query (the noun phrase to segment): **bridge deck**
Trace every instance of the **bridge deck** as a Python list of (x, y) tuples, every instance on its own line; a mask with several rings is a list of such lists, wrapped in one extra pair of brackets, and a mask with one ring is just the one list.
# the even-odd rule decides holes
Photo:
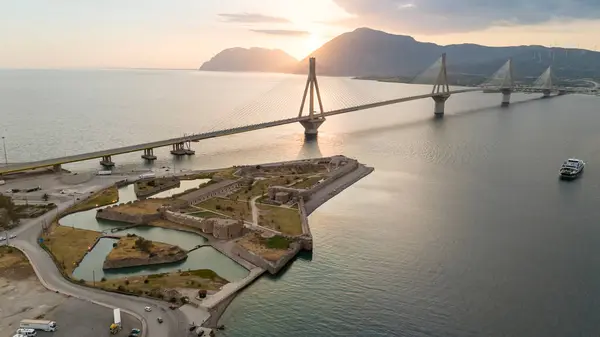
[[(197, 141), (211, 138), (215, 138), (257, 130), (299, 122), (304, 120), (308, 120), (312, 117), (306, 116), (297, 117), (244, 126), (216, 131), (195, 134), (190, 136), (180, 137), (157, 141), (109, 149), (74, 155), (43, 160), (16, 164), (0, 167), (0, 174), (12, 173), (16, 172), (57, 165), (89, 160), (105, 156), (109, 156), (141, 151), (147, 149), (163, 147), (188, 141)], [(357, 111), (390, 105), (404, 102), (428, 98), (439, 95), (430, 93), (426, 94), (406, 97), (341, 109), (329, 111), (316, 115), (325, 117)], [(450, 91), (448, 94), (456, 94), (470, 92), (482, 91), (484, 88), (469, 88)]]

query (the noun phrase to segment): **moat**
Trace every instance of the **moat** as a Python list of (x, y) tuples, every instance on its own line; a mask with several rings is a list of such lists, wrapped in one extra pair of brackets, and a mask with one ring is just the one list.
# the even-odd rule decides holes
[[(300, 251), (313, 251), (313, 242), (307, 216), (322, 204), (374, 170), (344, 155), (321, 158), (233, 167), (207, 173), (203, 171), (122, 181), (113, 186), (85, 198), (55, 224), (43, 232), (44, 245), (67, 276), (78, 282), (106, 290), (158, 298), (184, 305), (191, 303), (207, 311), (194, 320), (213, 328), (233, 296), (265, 272), (275, 275), (281, 272)], [(194, 289), (207, 292), (203, 298), (194, 293)]]

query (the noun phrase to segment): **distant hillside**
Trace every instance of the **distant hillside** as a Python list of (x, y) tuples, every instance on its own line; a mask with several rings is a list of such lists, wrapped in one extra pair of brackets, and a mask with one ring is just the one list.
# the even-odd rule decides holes
[(539, 76), (548, 66), (553, 65), (554, 74), (558, 77), (569, 78), (600, 78), (600, 53), (588, 50), (556, 48), (550, 48), (539, 46), (490, 47), (472, 44), (463, 44), (443, 46), (431, 43), (420, 42), (409, 36), (395, 35), (367, 28), (361, 28), (343, 34), (333, 39), (311, 54), (296, 67), (295, 72), (305, 73), (309, 57), (316, 57), (319, 74), (335, 76), (357, 76), (386, 77), (397, 76), (410, 78), (424, 70), (439, 58), (442, 53), (447, 53), (448, 72), (452, 74), (489, 76), (501, 67), (512, 56), (515, 76), (519, 78)]
[(302, 73), (307, 73), (308, 57), (317, 57), (317, 73), (321, 75), (379, 78), (398, 78), (410, 79), (429, 67), (445, 52), (447, 56), (448, 73), (452, 82), (469, 83), (481, 82), (500, 68), (512, 56), (515, 77), (529, 79), (539, 76), (548, 66), (553, 65), (554, 75), (559, 78), (572, 79), (591, 78), (600, 80), (600, 53), (588, 50), (556, 48), (536, 46), (491, 47), (472, 44), (462, 44), (443, 46), (431, 43), (420, 42), (409, 36), (391, 34), (367, 28), (360, 28), (353, 31), (342, 34), (329, 41), (302, 61), (298, 62), (283, 52), (255, 48), (248, 50), (237, 48), (225, 50), (203, 65), (200, 70), (245, 71), (268, 71)]
[(210, 71), (224, 71), (247, 72), (290, 72), (297, 63), (297, 60), (281, 50), (273, 50), (261, 48), (252, 48), (248, 49), (240, 48), (231, 48), (222, 51), (201, 66), (199, 70)]

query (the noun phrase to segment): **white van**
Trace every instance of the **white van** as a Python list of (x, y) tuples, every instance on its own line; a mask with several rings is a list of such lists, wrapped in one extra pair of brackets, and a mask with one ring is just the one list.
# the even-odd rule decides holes
[(37, 334), (35, 329), (25, 328), (20, 328), (16, 330), (16, 333), (19, 335), (30, 337), (36, 336)]

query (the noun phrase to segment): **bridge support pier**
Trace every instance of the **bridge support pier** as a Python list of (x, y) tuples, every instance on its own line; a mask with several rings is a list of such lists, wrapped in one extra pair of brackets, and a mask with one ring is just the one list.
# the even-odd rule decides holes
[(157, 158), (153, 153), (153, 148), (149, 148), (151, 149), (144, 149), (144, 153), (141, 157), (146, 160), (151, 161), (156, 160)]
[(541, 92), (543, 92), (543, 94), (542, 98), (547, 98), (551, 97), (551, 90), (549, 89), (545, 89)]
[(52, 170), (53, 168), (53, 172), (58, 173), (62, 172), (62, 168), (61, 164), (55, 164), (57, 165), (53, 165)]
[(446, 94), (442, 95), (440, 95), (432, 96), (432, 100), (433, 99), (435, 103), (434, 108), (434, 115), (437, 117), (443, 117), (445, 110), (445, 102), (450, 96)]
[(184, 144), (183, 142), (181, 143), (177, 143), (172, 145), (172, 149), (170, 152), (171, 154), (179, 156), (187, 154), (186, 153), (184, 146)]
[(320, 117), (320, 118), (311, 119), (307, 120), (301, 120), (300, 123), (303, 126), (305, 130), (305, 137), (310, 138), (316, 138), (318, 134), (318, 128), (324, 123), (326, 119), (324, 117)]
[(502, 96), (501, 107), (508, 107), (510, 104), (510, 99), (512, 90), (510, 89), (503, 89), (501, 90)]
[(110, 155), (106, 156), (102, 156), (102, 160), (100, 162), (101, 165), (106, 168), (114, 167), (115, 165), (115, 164), (112, 160)]

